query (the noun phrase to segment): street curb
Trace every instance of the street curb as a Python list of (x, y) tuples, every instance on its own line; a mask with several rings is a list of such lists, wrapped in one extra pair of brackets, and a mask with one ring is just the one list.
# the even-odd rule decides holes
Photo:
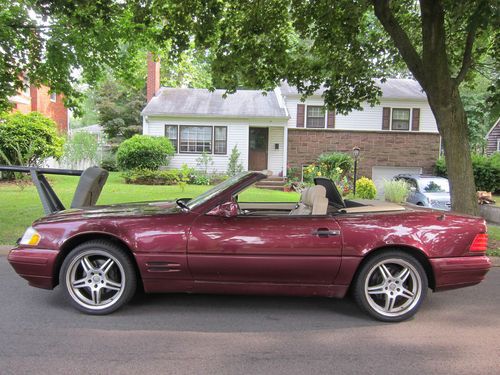
[[(0, 245), (0, 256), (4, 256), (8, 255), (9, 252), (13, 246), (5, 245)], [(500, 257), (495, 256), (491, 256), (489, 257), (490, 259), (493, 267), (500, 267)]]

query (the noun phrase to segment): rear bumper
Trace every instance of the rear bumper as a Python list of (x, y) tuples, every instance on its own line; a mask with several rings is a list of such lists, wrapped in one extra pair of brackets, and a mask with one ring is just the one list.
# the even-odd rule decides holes
[(470, 257), (436, 258), (430, 259), (431, 264), (434, 272), (435, 280), (435, 291), (439, 291), (464, 287), (474, 285), (481, 282), (491, 267), (491, 260), (486, 256), (468, 256)]
[(18, 247), (11, 250), (8, 256), (8, 260), (11, 265), (18, 274), (29, 282), (29, 285), (36, 287), (47, 289), (53, 289), (57, 283), (54, 274), (54, 265), (58, 254), (58, 250), (56, 250)]

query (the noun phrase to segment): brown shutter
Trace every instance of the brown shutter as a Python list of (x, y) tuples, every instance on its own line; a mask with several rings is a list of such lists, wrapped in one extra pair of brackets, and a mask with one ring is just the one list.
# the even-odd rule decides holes
[(412, 113), (412, 119), (411, 130), (414, 131), (419, 131), (420, 112), (420, 109), (418, 108), (413, 108)]
[(383, 111), (382, 126), (382, 130), (389, 130), (390, 128), (390, 114), (391, 108), (389, 107), (383, 107)]
[(305, 113), (305, 105), (303, 104), (297, 104), (297, 121), (296, 126), (302, 128), (304, 127)]
[(335, 110), (329, 110), (327, 114), (327, 128), (333, 129), (334, 127), (335, 129)]

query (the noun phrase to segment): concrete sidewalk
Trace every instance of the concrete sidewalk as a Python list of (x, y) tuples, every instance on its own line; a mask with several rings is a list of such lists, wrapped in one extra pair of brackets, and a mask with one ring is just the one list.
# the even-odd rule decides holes
[[(6, 256), (12, 247), (14, 247), (15, 246), (5, 245), (0, 245), (0, 256)], [(500, 267), (500, 257), (490, 257), (490, 258), (492, 261), (492, 265), (495, 267)]]

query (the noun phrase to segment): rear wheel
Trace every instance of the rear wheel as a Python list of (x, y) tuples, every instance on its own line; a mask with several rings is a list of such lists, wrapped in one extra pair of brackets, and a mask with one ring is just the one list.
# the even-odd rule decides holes
[(398, 322), (408, 319), (416, 313), (426, 296), (428, 285), (426, 273), (419, 261), (410, 255), (400, 251), (391, 250), (374, 256), (362, 265), (355, 282), (354, 289), (354, 297), (360, 307), (373, 317), (379, 320), (389, 322)]
[(60, 281), (71, 304), (79, 310), (88, 314), (99, 315), (109, 314), (122, 306), (130, 300), (135, 293), (137, 281), (135, 270), (132, 262), (119, 246), (104, 241), (91, 241), (80, 245), (70, 252), (64, 261), (59, 275)]

